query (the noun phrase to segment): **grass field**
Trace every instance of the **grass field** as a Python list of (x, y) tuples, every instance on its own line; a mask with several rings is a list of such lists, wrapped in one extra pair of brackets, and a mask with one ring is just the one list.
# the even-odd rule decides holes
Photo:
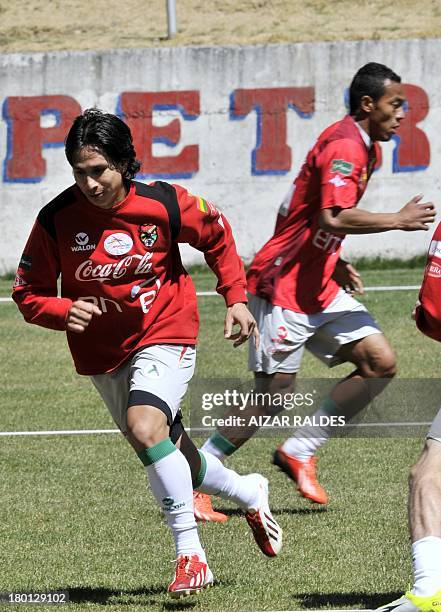
[[(260, 471), (270, 479), (272, 507), (284, 530), (285, 546), (280, 558), (268, 560), (259, 553), (243, 517), (223, 501), (217, 505), (231, 515), (228, 525), (203, 524), (201, 534), (217, 584), (204, 594), (175, 604), (164, 593), (172, 574), (173, 541), (148, 490), (142, 467), (124, 440), (117, 434), (65, 436), (1, 437), (0, 526), (0, 591), (69, 589), (73, 610), (163, 610), (227, 611), (372, 608), (400, 594), (412, 579), (406, 522), (407, 474), (421, 447), (424, 433), (421, 429), (411, 438), (345, 438), (332, 440), (320, 454), (319, 477), (331, 496), (328, 508), (317, 508), (298, 497), (289, 481), (270, 464), (271, 452), (282, 437), (254, 439), (232, 458), (229, 465), (242, 472)], [(90, 382), (75, 375), (63, 334), (24, 324), (14, 304), (0, 304), (0, 335), (2, 398), (0, 431), (114, 428)], [(382, 325), (397, 353), (401, 378), (438, 378), (439, 346), (417, 333), (409, 316), (416, 298), (416, 291), (368, 293), (362, 299)], [(197, 378), (247, 378), (245, 348), (234, 350), (222, 337), (223, 304), (221, 298), (209, 297), (200, 299), (201, 328)], [(419, 284), (421, 269), (394, 270), (367, 270), (364, 275), (366, 285)], [(330, 372), (307, 354), (303, 364), (303, 377), (326, 377), (346, 374), (347, 365)], [(208, 274), (197, 273), (198, 289), (212, 289), (214, 284)], [(0, 281), (0, 295), (7, 295), (10, 281)], [(22, 610), (23, 606), (0, 604), (0, 610)]]

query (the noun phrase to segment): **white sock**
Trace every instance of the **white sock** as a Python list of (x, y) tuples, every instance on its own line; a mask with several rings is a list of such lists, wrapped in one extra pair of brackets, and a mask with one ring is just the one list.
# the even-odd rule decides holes
[(413, 594), (424, 597), (432, 595), (441, 589), (441, 537), (429, 536), (412, 543), (412, 552), (414, 576), (414, 585), (412, 591)]
[[(329, 440), (331, 432), (331, 427), (327, 426), (306, 425), (296, 430), (295, 435), (287, 439), (282, 446), (282, 450), (288, 454), (293, 456), (302, 461), (306, 461), (315, 454), (318, 449)], [(315, 422), (320, 423), (320, 417), (329, 417), (329, 410), (325, 411), (320, 407), (310, 418)]]
[(209, 453), (214, 456), (218, 458), (223, 464), (227, 456), (219, 449), (219, 448), (212, 443), (210, 439), (207, 439), (203, 445), (200, 450), (204, 451), (205, 453)]
[(236, 503), (239, 507), (246, 510), (258, 506), (260, 497), (257, 481), (257, 475), (253, 474), (244, 476), (239, 475), (235, 471), (225, 467), (219, 459), (210, 453), (198, 450), (206, 459), (206, 471), (202, 483), (198, 488), (198, 491), (209, 494), (218, 496)]
[(191, 473), (188, 463), (181, 451), (176, 448), (173, 452), (145, 467), (148, 475), (153, 495), (164, 512), (168, 524), (172, 531), (176, 549), (176, 556), (197, 554), (202, 562), (206, 562), (205, 554), (200, 543), (193, 508), (193, 493)]

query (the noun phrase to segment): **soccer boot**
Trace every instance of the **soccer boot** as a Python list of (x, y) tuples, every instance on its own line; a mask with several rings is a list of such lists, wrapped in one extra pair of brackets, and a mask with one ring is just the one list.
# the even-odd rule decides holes
[(228, 516), (222, 513), (215, 511), (213, 508), (210, 495), (195, 491), (193, 491), (194, 513), (196, 520), (202, 522), (218, 522), (222, 523), (228, 521)]
[(269, 557), (274, 557), (279, 554), (282, 547), (282, 529), (272, 515), (268, 502), (268, 480), (259, 474), (252, 474), (248, 478), (255, 478), (258, 489), (259, 497), (255, 508), (249, 508), (245, 515), (248, 523), (253, 533), (256, 543), (264, 554)]
[(297, 489), (302, 496), (314, 502), (325, 505), (328, 501), (328, 497), (326, 492), (317, 481), (316, 470), (316, 459), (315, 455), (306, 461), (301, 461), (283, 451), (280, 445), (274, 453), (272, 462), (291, 478), (297, 485)]
[(377, 609), (382, 612), (440, 612), (441, 608), (441, 589), (434, 594), (434, 595), (426, 597), (417, 596), (410, 592), (407, 592), (403, 597)]
[(207, 563), (200, 561), (197, 554), (190, 555), (182, 555), (177, 558), (174, 579), (168, 587), (168, 594), (173, 598), (178, 598), (199, 593), (202, 589), (207, 588), (213, 585), (213, 575), (208, 566)]

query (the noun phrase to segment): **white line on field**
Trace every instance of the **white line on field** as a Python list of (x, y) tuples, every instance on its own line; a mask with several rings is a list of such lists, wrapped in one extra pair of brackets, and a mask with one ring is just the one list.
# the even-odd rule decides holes
[[(398, 291), (419, 290), (421, 286), (417, 285), (400, 285), (396, 286), (374, 286), (366, 287), (363, 289), (367, 292), (372, 291)], [(205, 297), (218, 296), (219, 294), (214, 291), (201, 291), (197, 292), (197, 297)], [(11, 297), (0, 297), (0, 303), (7, 303), (13, 301)]]
[(0, 432), (0, 436), (6, 437), (7, 436), (32, 436), (55, 435), (78, 435), (97, 434), (120, 433), (120, 429), (86, 429), (84, 430), (58, 430), (36, 431), (27, 431), (5, 432)]
[[(119, 429), (85, 429), (83, 430), (57, 430), (35, 431), (12, 431), (0, 432), (0, 437), (38, 436), (51, 435), (79, 435), (102, 434), (108, 434), (121, 433)], [(391, 422), (389, 423), (371, 423), (349, 424), (344, 427), (402, 427), (427, 426), (431, 425), (431, 422)], [(194, 432), (201, 433), (214, 431), (215, 428), (184, 428), (189, 432)], [(281, 428), (272, 426), (270, 427), (266, 427), (263, 429), (279, 429)]]

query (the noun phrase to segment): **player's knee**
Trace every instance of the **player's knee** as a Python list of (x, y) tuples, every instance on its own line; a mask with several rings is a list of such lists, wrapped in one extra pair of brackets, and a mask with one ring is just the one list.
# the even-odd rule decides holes
[(363, 375), (369, 378), (374, 378), (391, 379), (397, 374), (397, 365), (395, 356), (392, 350), (386, 350), (382, 353), (368, 358), (365, 363), (362, 364), (361, 368)]
[(138, 419), (128, 423), (128, 434), (136, 443), (149, 448), (155, 445), (167, 437), (168, 433), (167, 429), (160, 424), (153, 423), (148, 420)]
[(375, 371), (375, 376), (379, 378), (392, 378), (396, 375), (397, 371), (397, 366), (395, 357), (392, 353), (391, 355), (383, 357), (377, 365)]

